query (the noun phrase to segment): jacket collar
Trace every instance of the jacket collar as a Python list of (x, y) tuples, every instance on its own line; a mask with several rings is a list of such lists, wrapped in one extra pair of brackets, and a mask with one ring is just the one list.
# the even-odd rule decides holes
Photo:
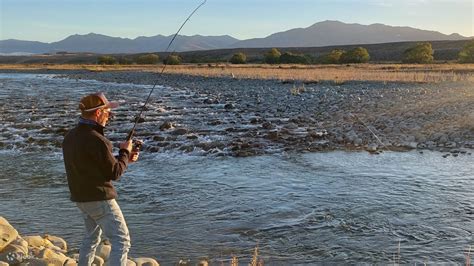
[(81, 117), (79, 117), (79, 121), (78, 124), (81, 125), (85, 125), (90, 127), (94, 130), (101, 134), (102, 135), (104, 135), (104, 127), (95, 121), (93, 120), (88, 119)]

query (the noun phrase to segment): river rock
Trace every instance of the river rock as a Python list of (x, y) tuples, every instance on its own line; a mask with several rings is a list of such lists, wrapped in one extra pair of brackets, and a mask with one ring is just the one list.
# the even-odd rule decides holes
[(153, 141), (164, 141), (165, 139), (165, 137), (157, 135), (155, 136), (153, 136)]
[(169, 121), (166, 121), (159, 127), (161, 131), (166, 130), (174, 128), (173, 124)]
[(207, 98), (202, 102), (205, 104), (218, 104), (219, 102), (217, 99)]
[[(210, 263), (206, 260), (200, 260), (197, 265), (198, 266), (208, 266), (209, 264)], [(232, 265), (234, 265), (233, 263)]]
[(96, 250), (96, 256), (97, 256), (101, 258), (105, 261), (107, 261), (110, 255), (111, 250), (111, 246), (109, 242), (107, 241), (102, 241), (99, 245)]
[(20, 266), (63, 266), (64, 264), (65, 263), (60, 260), (56, 259), (44, 258), (45, 259), (37, 258), (29, 258), (21, 263)]
[(67, 244), (65, 240), (59, 237), (51, 235), (46, 234), (44, 237), (45, 240), (49, 240), (53, 245), (61, 249), (62, 252), (67, 252)]
[(271, 131), (273, 132), (269, 132), (266, 136), (267, 139), (274, 141), (276, 141), (280, 139), (280, 135), (278, 131)]
[(184, 128), (177, 128), (179, 129), (175, 129), (172, 133), (171, 131), (171, 134), (176, 136), (180, 135), (184, 135), (188, 133), (189, 132), (188, 129)]
[(24, 240), (19, 237), (13, 241), (6, 247), (0, 252), (0, 261), (4, 261), (9, 263), (12, 264), (16, 264), (21, 262), (27, 257), (28, 253), (28, 243)]
[(150, 258), (146, 258), (140, 257), (142, 258), (136, 258), (132, 259), (136, 264), (138, 266), (157, 266), (161, 265), (154, 259)]
[(235, 105), (231, 103), (226, 103), (228, 104), (225, 104), (224, 108), (227, 110), (234, 109), (235, 107)]
[(412, 149), (416, 149), (418, 145), (418, 143), (413, 141), (411, 142), (403, 142), (402, 141), (401, 146), (404, 147)]
[(53, 248), (59, 250), (61, 249), (59, 248), (54, 246), (54, 244), (50, 241), (38, 235), (34, 236), (27, 236), (23, 237), (24, 240), (28, 242), (28, 246), (31, 248)]
[(198, 139), (198, 136), (194, 134), (190, 134), (185, 137), (190, 140), (194, 140)]
[(18, 233), (16, 229), (12, 226), (9, 223), (6, 219), (1, 216), (0, 217), (0, 251), (1, 251), (6, 247), (13, 241), (18, 238)]
[(54, 250), (50, 248), (45, 248), (41, 250), (40, 251), (38, 255), (36, 255), (37, 258), (42, 259), (52, 259), (61, 261), (61, 265), (63, 265), (69, 258), (65, 255), (62, 253), (56, 250)]
[(264, 122), (262, 125), (262, 128), (267, 129), (273, 129), (274, 127), (272, 123), (268, 122)]
[(372, 152), (376, 152), (378, 148), (378, 145), (374, 143), (370, 143), (372, 144), (368, 144), (367, 147), (367, 151)]

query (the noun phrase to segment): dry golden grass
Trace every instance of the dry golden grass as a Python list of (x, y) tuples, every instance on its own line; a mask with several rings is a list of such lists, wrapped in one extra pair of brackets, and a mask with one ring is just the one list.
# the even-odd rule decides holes
[[(172, 66), (166, 66), (166, 73), (186, 74), (190, 75), (210, 77), (227, 77), (259, 79), (297, 80), (306, 82), (331, 81), (339, 83), (352, 80), (365, 81), (408, 82), (421, 82), (425, 83), (449, 81), (474, 81), (474, 64), (461, 64), (448, 63), (444, 64), (430, 64), (426, 65), (404, 64), (364, 64), (342, 65), (275, 65), (255, 64), (241, 65), (219, 64), (191, 64)], [(160, 65), (71, 65), (66, 64), (62, 65), (42, 64), (2, 64), (0, 69), (27, 70), (78, 70), (101, 71), (131, 71), (160, 72), (164, 66)]]

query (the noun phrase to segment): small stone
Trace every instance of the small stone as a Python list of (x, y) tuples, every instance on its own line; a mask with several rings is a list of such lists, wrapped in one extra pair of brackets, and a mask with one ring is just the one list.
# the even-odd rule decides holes
[(165, 137), (157, 135), (153, 137), (153, 141), (164, 141), (165, 139)]
[(161, 131), (174, 128), (173, 124), (169, 121), (165, 121), (160, 127), (160, 130), (163, 130)]
[(235, 107), (235, 105), (231, 103), (226, 103), (228, 104), (225, 104), (224, 108), (227, 110), (234, 109)]
[(177, 129), (172, 132), (171, 133), (171, 134), (176, 136), (177, 135), (184, 135), (188, 133), (188, 130), (184, 128), (179, 128)]
[(372, 144), (367, 145), (367, 151), (372, 152), (376, 152), (378, 148), (378, 145), (374, 143), (370, 143)]
[(187, 135), (186, 137), (187, 139), (194, 140), (198, 139), (198, 136), (196, 135), (190, 134), (192, 135)]
[(275, 127), (271, 124), (273, 123), (268, 122), (264, 122), (262, 125), (263, 128), (266, 129), (272, 129)]
[(279, 133), (276, 131), (272, 131), (274, 132), (269, 132), (266, 137), (268, 139), (275, 141), (279, 139)]

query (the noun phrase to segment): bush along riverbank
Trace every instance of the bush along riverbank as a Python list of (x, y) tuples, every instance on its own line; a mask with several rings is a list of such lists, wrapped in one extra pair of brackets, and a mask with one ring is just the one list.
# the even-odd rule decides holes
[[(0, 216), (0, 250), (0, 266), (16, 265), (52, 266), (72, 266), (77, 265), (79, 254), (69, 250), (66, 241), (59, 236), (45, 235), (21, 236), (15, 228), (4, 218)], [(111, 250), (111, 247), (107, 240), (102, 242), (97, 249), (93, 265), (100, 266), (107, 265), (108, 258)], [(159, 266), (159, 264), (154, 258), (129, 258), (127, 266)]]

